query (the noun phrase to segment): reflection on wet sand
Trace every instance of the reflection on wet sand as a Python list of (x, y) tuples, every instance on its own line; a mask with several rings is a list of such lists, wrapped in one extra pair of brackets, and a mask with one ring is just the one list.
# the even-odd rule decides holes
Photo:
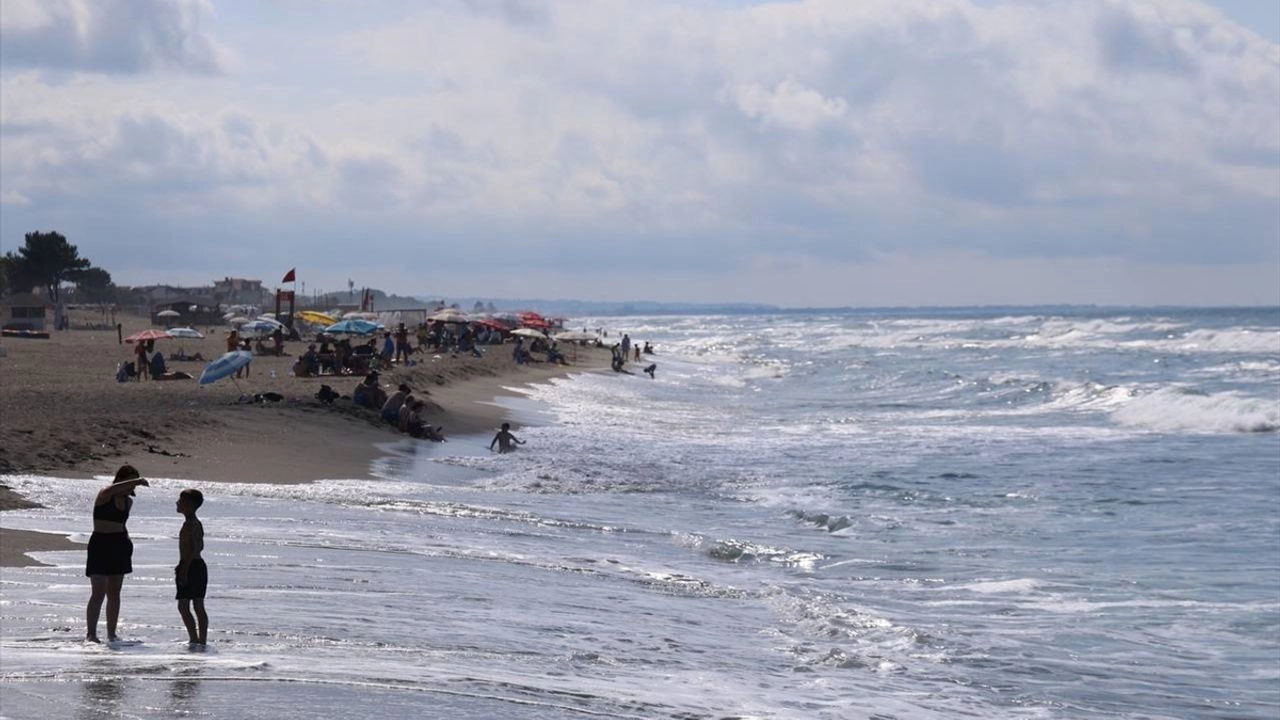
[(82, 683), (82, 693), (83, 697), (77, 717), (86, 720), (97, 719), (107, 717), (120, 717), (123, 712), (124, 699), (126, 694), (125, 679), (113, 678), (89, 680)]

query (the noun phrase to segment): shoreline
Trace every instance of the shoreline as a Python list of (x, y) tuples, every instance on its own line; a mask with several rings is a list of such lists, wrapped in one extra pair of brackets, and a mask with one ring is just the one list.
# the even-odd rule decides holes
[[(113, 376), (117, 363), (131, 358), (133, 345), (118, 343), (115, 331), (63, 331), (46, 340), (4, 342), (7, 353), (0, 361), (0, 475), (29, 474), (88, 479), (111, 475), (120, 464), (134, 464), (145, 477), (197, 480), (291, 484), (328, 479), (370, 479), (376, 462), (386, 455), (377, 445), (412, 439), (388, 426), (374, 411), (355, 406), (348, 397), (363, 376), (292, 377), (290, 368), (307, 343), (285, 342), (285, 357), (255, 356), (247, 378), (199, 387), (194, 380), (117, 382)], [(508, 388), (538, 384), (573, 373), (597, 371), (608, 366), (608, 351), (579, 347), (576, 365), (515, 365), (508, 345), (486, 346), (485, 357), (415, 354), (415, 366), (396, 366), (382, 373), (378, 383), (390, 393), (402, 382), (428, 403), (427, 421), (444, 427), (445, 437), (489, 432), (505, 421), (521, 425), (496, 399), (520, 394)], [(60, 535), (0, 528), (0, 567), (37, 563), (24, 553), (79, 546)], [(224, 350), (224, 335), (209, 333), (204, 340), (166, 340), (156, 344), (166, 355), (180, 348), (189, 354), (201, 353), (205, 362), (169, 362), (169, 368), (196, 375)], [(9, 488), (0, 485), (0, 511), (37, 506)], [(325, 406), (313, 396), (323, 383), (345, 396)], [(276, 391), (285, 398), (275, 403), (243, 403), (246, 395)], [(148, 326), (144, 319), (125, 317), (125, 335)]]

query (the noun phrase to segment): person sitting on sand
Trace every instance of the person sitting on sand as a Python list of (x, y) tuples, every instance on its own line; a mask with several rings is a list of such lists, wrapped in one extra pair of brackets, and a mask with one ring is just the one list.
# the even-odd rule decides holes
[(160, 379), (166, 374), (166, 364), (163, 352), (155, 352), (151, 358), (149, 370), (150, 374), (153, 379)]
[(498, 446), (498, 451), (501, 455), (515, 450), (515, 445), (523, 445), (526, 443), (520, 440), (510, 432), (510, 424), (504, 422), (500, 430), (495, 435), (488, 448), (492, 451), (496, 443)]
[(426, 404), (423, 400), (414, 400), (409, 410), (406, 429), (409, 435), (415, 438), (431, 440), (437, 442), (443, 442), (442, 427), (434, 428), (425, 420)]
[(319, 360), (315, 343), (308, 345), (307, 351), (301, 355), (294, 367), (294, 376), (305, 377), (315, 376), (319, 374)]
[(357, 405), (379, 411), (387, 400), (385, 392), (378, 386), (378, 372), (369, 372), (361, 383), (357, 385), (352, 394), (352, 401)]
[[(176, 598), (180, 615), (188, 632), (190, 644), (206, 645), (207, 641), (208, 619), (204, 606), (208, 577), (207, 567), (201, 556), (204, 534), (202, 523), (196, 516), (196, 512), (203, 502), (203, 494), (197, 489), (186, 489), (180, 492), (176, 507), (177, 512), (184, 515), (185, 520), (179, 534), (179, 562), (175, 569)], [(195, 611), (195, 618), (190, 611), (193, 603)]]
[(410, 396), (411, 390), (406, 384), (400, 384), (395, 393), (391, 394), (383, 405), (380, 412), (382, 418), (388, 422), (394, 424), (398, 424), (400, 408), (404, 405), (406, 398)]
[(133, 549), (126, 527), (136, 486), (150, 486), (131, 465), (124, 465), (119, 468), (111, 484), (98, 491), (93, 510), (94, 529), (88, 544), (85, 574), (91, 581), (91, 595), (86, 608), (86, 641), (100, 643), (96, 630), (103, 599), (107, 603), (107, 628), (109, 641), (118, 640), (117, 627), (120, 608), (120, 593), (125, 575), (132, 572), (131, 560)]
[(412, 418), (412, 409), (414, 404), (419, 401), (411, 394), (407, 394), (398, 412), (395, 422), (396, 428), (402, 432), (409, 432), (410, 421)]
[(547, 359), (549, 363), (558, 363), (564, 365), (569, 365), (568, 361), (558, 349), (558, 344), (553, 342), (546, 352), (547, 354)]

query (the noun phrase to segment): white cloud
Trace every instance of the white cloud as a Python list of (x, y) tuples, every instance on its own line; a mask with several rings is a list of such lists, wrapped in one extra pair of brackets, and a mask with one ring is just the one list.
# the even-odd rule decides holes
[[(29, 200), (0, 219), (5, 236), (110, 197), (143, 228), (146, 218), (228, 218), (288, 243), (292, 228), (305, 228), (308, 245), (344, 246), (353, 232), (367, 232), (397, 257), (436, 240), (450, 245), (438, 259), (461, 267), (637, 264), (649, 269), (748, 274), (746, 257), (799, 256), (822, 267), (851, 267), (882, 254), (959, 252), (1013, 259), (1042, 270), (1062, 258), (1150, 263), (1276, 263), (1280, 254), (1280, 49), (1194, 2), (1131, 0), (975, 6), (963, 0), (866, 1), (818, 0), (734, 8), (609, 0), (569, 4), (441, 2), (385, 18), (340, 3), (325, 10), (352, 13), (351, 27), (300, 21), (293, 39), (236, 46), (233, 74), (191, 77), (179, 87), (160, 76), (97, 73), (174, 68), (202, 71), (223, 68), (209, 8), (191, 3), (156, 3), (136, 27), (85, 20), (89, 5), (67, 1), (53, 6), (5, 3), (5, 39), (91, 27), (89, 45), (62, 43), (40, 57), (18, 45), (25, 64), (7, 63), (0, 79), (1, 176), (6, 196)], [(86, 70), (51, 80), (40, 67)]]
[(211, 6), (202, 0), (6, 0), (0, 7), (0, 56), (10, 67), (34, 67), (114, 73), (134, 73), (160, 69), (175, 69), (201, 73), (219, 72), (228, 60), (228, 53), (203, 32), (202, 26), (211, 12)]

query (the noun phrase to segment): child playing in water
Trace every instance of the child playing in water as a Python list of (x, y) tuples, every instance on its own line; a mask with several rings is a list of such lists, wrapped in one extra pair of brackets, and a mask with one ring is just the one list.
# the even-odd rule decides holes
[[(207, 567), (201, 556), (203, 545), (203, 527), (195, 513), (203, 502), (202, 492), (195, 489), (185, 489), (180, 494), (175, 509), (186, 517), (179, 536), (180, 561), (176, 569), (176, 579), (178, 608), (189, 635), (189, 642), (194, 645), (206, 645), (208, 621), (204, 605), (208, 576)], [(194, 601), (195, 617), (193, 618), (190, 607)]]
[(514, 450), (516, 445), (526, 444), (514, 436), (510, 431), (510, 423), (503, 423), (500, 430), (495, 436), (491, 442), (489, 448), (492, 451), (495, 444), (498, 444), (498, 451), (500, 454), (510, 452)]

